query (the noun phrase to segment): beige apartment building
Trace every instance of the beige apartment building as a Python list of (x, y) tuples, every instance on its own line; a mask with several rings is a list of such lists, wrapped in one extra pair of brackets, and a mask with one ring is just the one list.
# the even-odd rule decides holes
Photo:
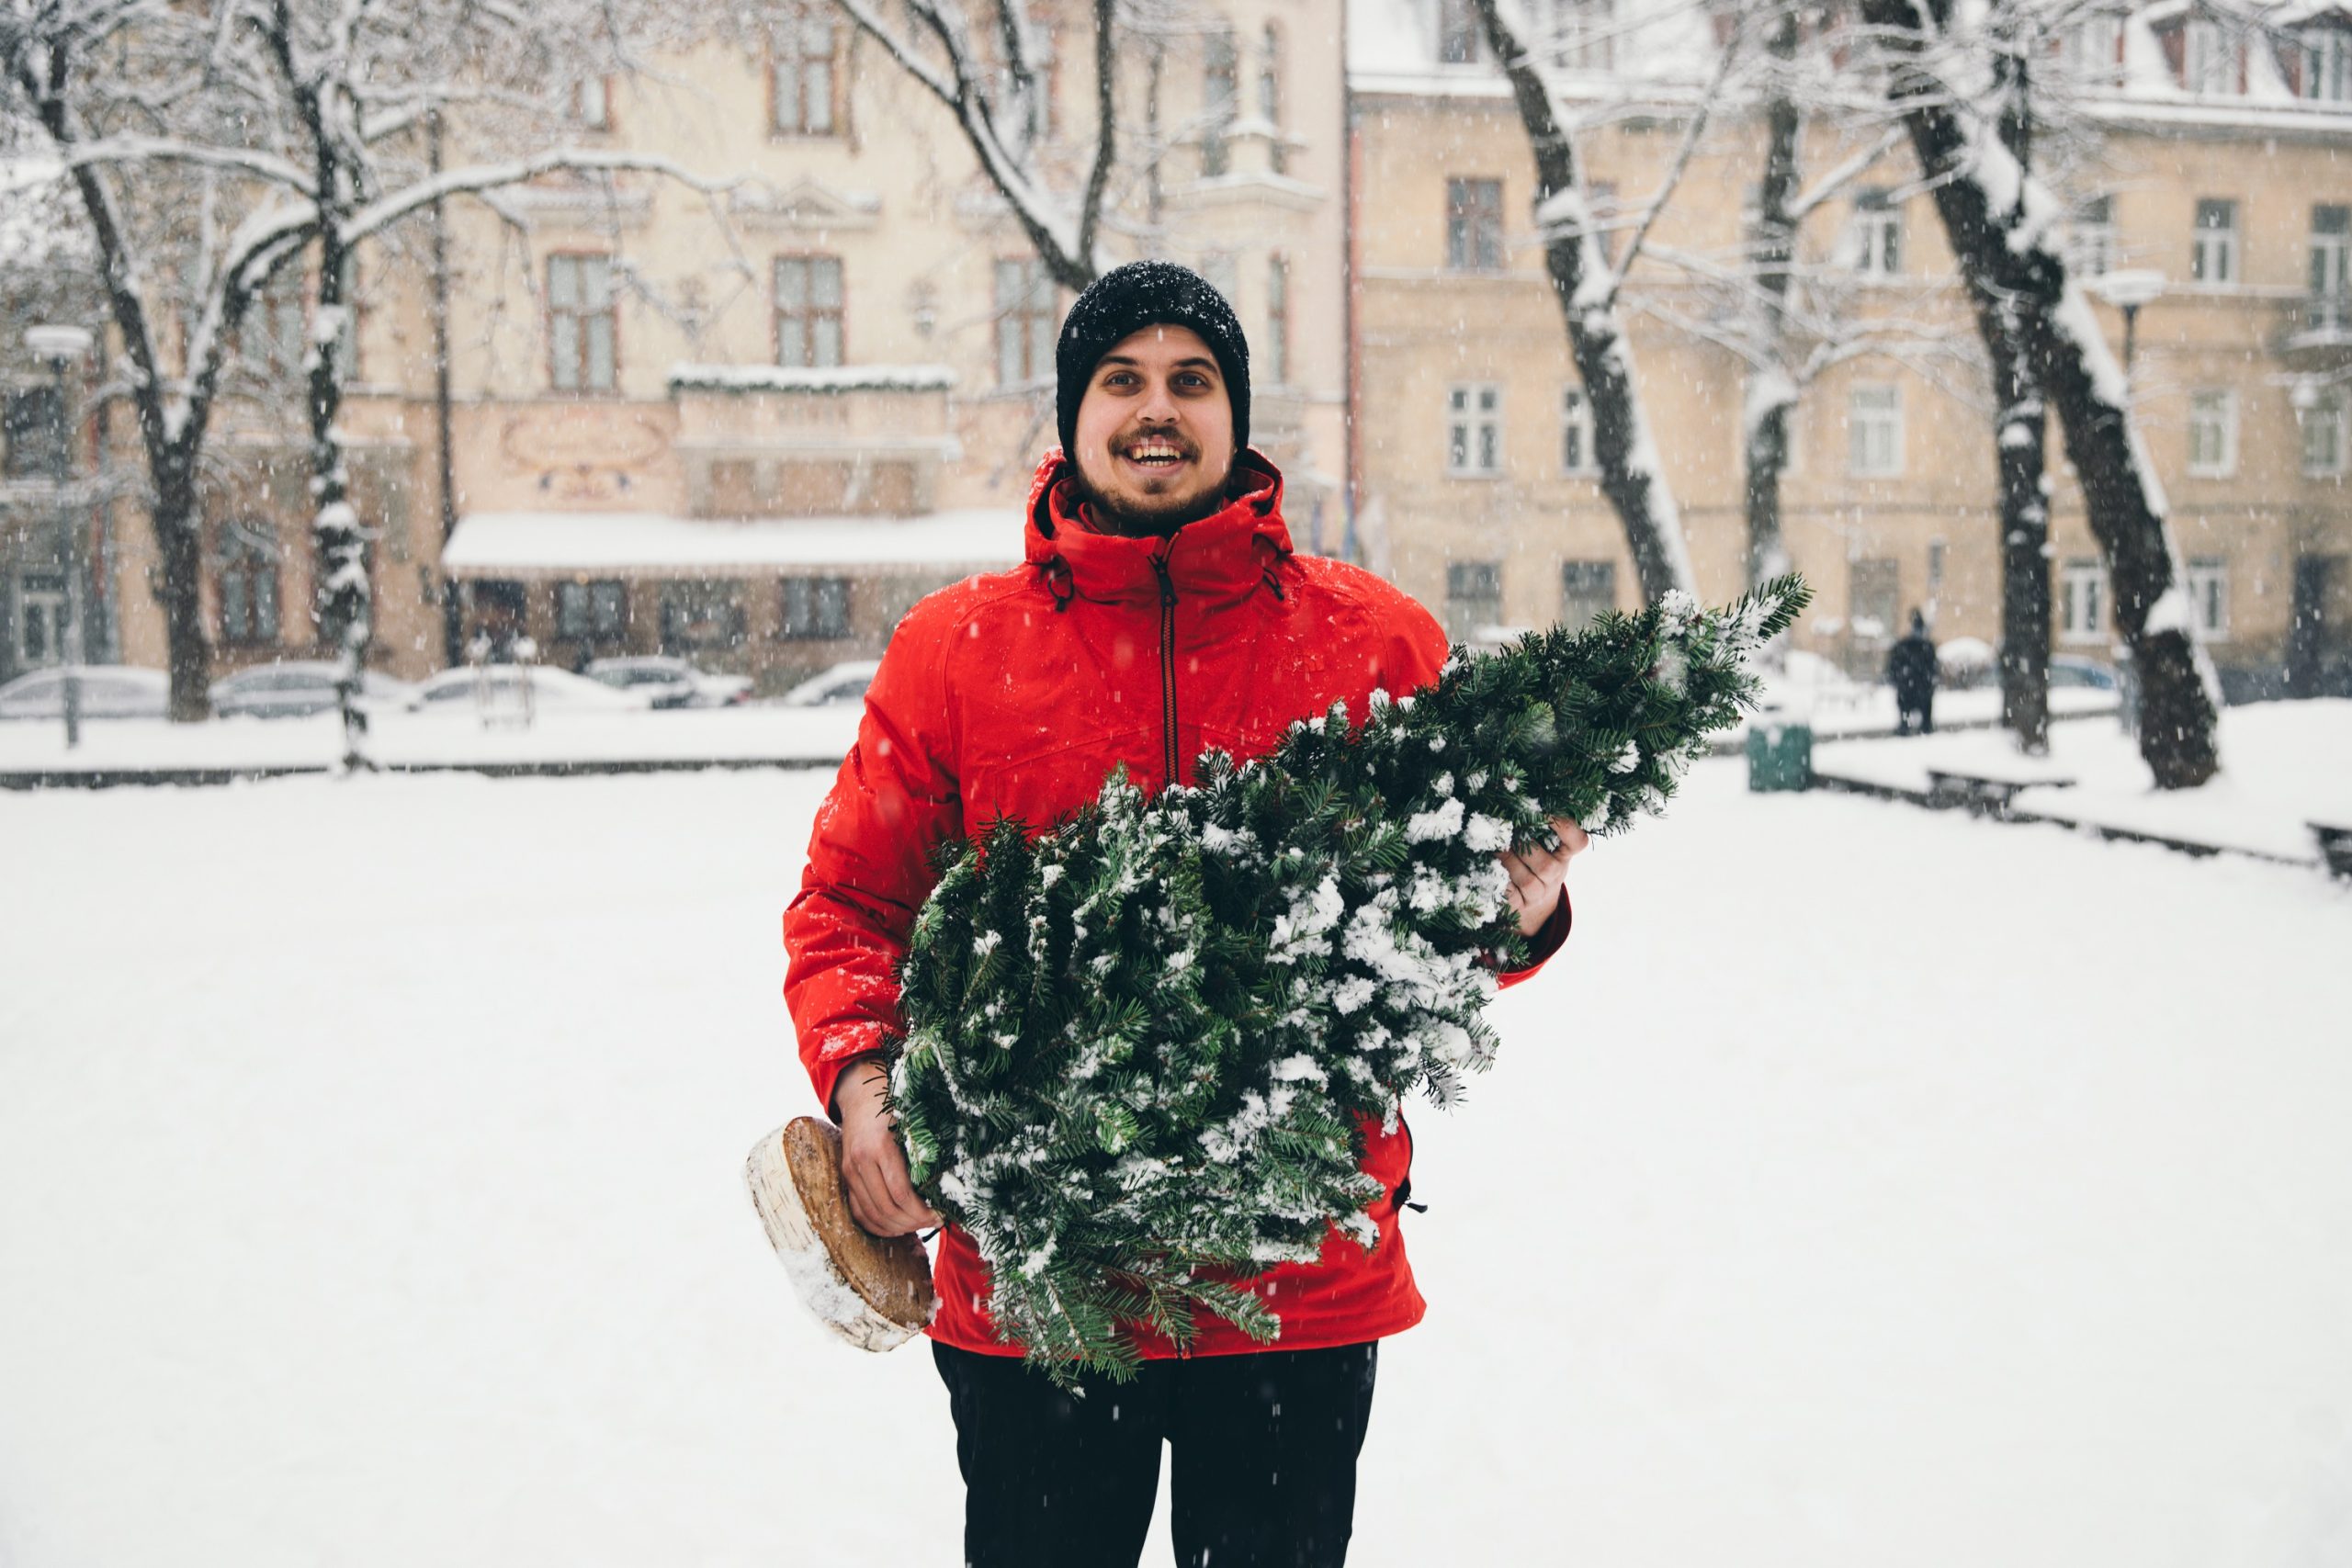
[[(442, 666), (479, 631), (528, 634), (549, 661), (668, 649), (780, 686), (837, 660), (874, 656), (908, 604), (936, 585), (1019, 558), (1019, 502), (1052, 426), (1052, 344), (1066, 304), (944, 110), (822, 0), (757, 49), (712, 44), (636, 79), (581, 82), (571, 95), (580, 144), (661, 153), (723, 186), (706, 193), (649, 174), (540, 181), (485, 208), (453, 203), (440, 271), (423, 219), (359, 254), (346, 414), (356, 502), (371, 527), (380, 663), (411, 677)], [(1158, 10), (1121, 52), (1122, 141), (1106, 260), (1162, 254), (1201, 267), (1232, 296), (1254, 346), (1254, 438), (1289, 474), (1288, 515), (1299, 547), (1366, 559), (1475, 638), (1635, 601), (1619, 523), (1594, 484), (1590, 429), (1533, 228), (1525, 134), (1459, 0), (1207, 0)], [(2337, 687), (2352, 678), (2352, 523), (2341, 490), (2352, 446), (2343, 379), (2352, 368), (2352, 56), (2334, 11), (2252, 32), (2235, 14), (2171, 6), (2090, 19), (2064, 56), (2082, 75), (2092, 149), (2058, 172), (2080, 269), (2155, 285), (2136, 320), (2135, 403), (2192, 577), (2200, 631), (2233, 694)], [(1784, 491), (1785, 540), (1818, 592), (1800, 644), (1866, 672), (1915, 605), (1942, 639), (1998, 637), (1998, 575), (1990, 398), (1935, 215), (1900, 150), (1843, 186), (1804, 228), (1805, 288), (1836, 333), (1793, 345), (1806, 361)], [(1736, 304), (1706, 275), (1736, 254), (1762, 153), (1758, 123), (1722, 109), (1620, 298), (1649, 419), (1705, 595), (1742, 585), (1744, 366), (1714, 332)], [(312, 652), (307, 474), (293, 376), (306, 326), (300, 290), (287, 290), (250, 322), (207, 502), (204, 613), (221, 669)], [(1589, 197), (1617, 255), (1675, 152), (1717, 41), (1699, 14), (1615, 0), (1559, 0), (1546, 42), (1591, 123), (1579, 135)], [(93, 655), (164, 663), (147, 525), (122, 502), (92, 522)], [(2054, 643), (2104, 658), (2113, 638), (2104, 581), (2052, 423)], [(1051, 87), (1035, 130), (1064, 189), (1079, 185), (1093, 126), (1086, 12), (1067, 0), (1042, 12)], [(42, 658), (30, 631), (55, 626), (55, 552), (13, 572), (0, 601), (0, 678)], [(1809, 125), (1804, 164), (1813, 179), (1860, 145)], [(447, 305), (451, 372), (445, 407), (434, 376), (436, 304)], [(2120, 346), (2122, 313), (2102, 302), (2098, 319)]]
[[(658, 153), (721, 187), (706, 191), (649, 173), (552, 179), (448, 210), (447, 270), (435, 272), (425, 220), (359, 253), (346, 410), (358, 505), (373, 527), (379, 661), (403, 676), (438, 669), (478, 632), (527, 633), (550, 662), (663, 649), (758, 676), (769, 691), (839, 660), (874, 656), (906, 607), (932, 588), (1022, 558), (1021, 506), (1037, 457), (1055, 442), (1053, 349), (1069, 291), (1056, 288), (946, 111), (830, 5), (815, 1), (758, 50), (713, 43), (635, 78), (583, 81), (571, 94), (579, 145)], [(1288, 473), (1287, 514), (1302, 547), (1339, 549), (1345, 531), (1344, 121), (1339, 0), (1204, 2), (1157, 7), (1121, 50), (1122, 144), (1102, 243), (1105, 265), (1154, 254), (1198, 266), (1233, 299), (1253, 346), (1253, 440)], [(209, 499), (205, 614), (222, 667), (309, 653), (314, 643), (299, 391), (260, 378), (224, 422), (222, 478)], [(1033, 129), (1058, 186), (1078, 190), (1093, 147), (1092, 40), (1085, 6), (1037, 7), (1049, 86)], [(153, 557), (143, 522), (124, 520), (111, 533), (123, 659), (163, 663), (162, 617), (138, 582)], [(305, 307), (295, 290), (265, 310), (248, 357), (299, 356)], [(433, 373), (436, 292), (447, 302), (452, 362), (446, 423)], [(448, 163), (512, 150), (466, 147), (457, 130)]]
[[(2255, 33), (2243, 15), (2177, 6), (2092, 17), (2062, 57), (2082, 74), (2090, 148), (2057, 176), (2072, 206), (2069, 245), (2094, 299), (2121, 273), (2155, 297), (2136, 310), (2133, 400), (2191, 579), (2199, 633), (2233, 694), (2352, 688), (2352, 534), (2345, 377), (2351, 367), (2352, 90), (2346, 16), (2326, 10), (2284, 32)], [(1634, 605), (1638, 593), (1618, 522), (1594, 483), (1589, 425), (1531, 213), (1533, 170), (1523, 129), (1463, 0), (1355, 0), (1351, 30), (1351, 124), (1358, 171), (1359, 475), (1364, 525), (1388, 571), (1465, 637)], [(1817, 591), (1798, 642), (1866, 673), (1917, 606), (1939, 638), (1999, 639), (1997, 490), (1989, 391), (1937, 218), (1905, 149), (1854, 177), (1808, 220), (1799, 242), (1807, 290), (1832, 330), (1794, 344), (1793, 362), (1826, 362), (1802, 388), (1783, 496), (1787, 547)], [(1747, 363), (1720, 341), (1735, 297), (1706, 274), (1736, 267), (1765, 147), (1761, 120), (1721, 109), (1620, 295), (1643, 398), (1704, 596), (1721, 599), (1745, 581), (1742, 428)], [(1589, 198), (1618, 256), (1679, 147), (1718, 40), (1696, 12), (1562, 0), (1544, 41), (1588, 125), (1578, 140)], [(2052, 420), (2053, 646), (2106, 659), (2113, 640), (2106, 580)], [(1813, 124), (1802, 150), (1807, 184), (1864, 147)], [(2123, 314), (2102, 301), (2096, 314), (2120, 353)]]

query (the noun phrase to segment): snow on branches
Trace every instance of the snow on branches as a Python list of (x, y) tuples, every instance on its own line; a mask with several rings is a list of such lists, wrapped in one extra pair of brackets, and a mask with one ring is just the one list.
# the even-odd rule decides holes
[(1497, 852), (1548, 837), (1548, 818), (1571, 818), (1605, 835), (1660, 809), (1709, 734), (1736, 721), (1755, 687), (1746, 663), (1810, 598), (1792, 576), (1712, 614), (1679, 592), (1636, 615), (1608, 615), (1588, 631), (1532, 633), (1494, 656), (1457, 651), (1433, 687), (1393, 700), (1376, 692), (1359, 720), (1341, 705), (1295, 724), (1272, 754), (1243, 762), (1214, 750), (1198, 759), (1193, 784), (1150, 796), (1115, 770), (1093, 801), (1041, 836), (1012, 819), (947, 853), (941, 880), (917, 917), (900, 978), (905, 1032), (893, 1043), (891, 1093), (917, 1190), (968, 1233), (993, 1276), (989, 1310), (1001, 1332), (1058, 1378), (1134, 1371), (1136, 1325), (1187, 1345), (1196, 1310), (1215, 1314), (1262, 1341), (1279, 1337), (1279, 1319), (1245, 1281), (1273, 1264), (1317, 1259), (1332, 1227), (1366, 1248), (1377, 1240), (1367, 1209), (1384, 1191), (1361, 1168), (1365, 1125), (1393, 1122), (1408, 1093), (1451, 1105), (1498, 1043), (1482, 1016), (1498, 972), (1526, 958)]

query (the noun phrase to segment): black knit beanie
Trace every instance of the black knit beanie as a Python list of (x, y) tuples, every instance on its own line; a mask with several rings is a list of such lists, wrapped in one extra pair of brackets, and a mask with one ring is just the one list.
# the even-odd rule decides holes
[(1250, 395), (1248, 350), (1241, 328), (1228, 302), (1204, 277), (1182, 265), (1159, 259), (1127, 263), (1102, 276), (1080, 294), (1064, 319), (1057, 351), (1058, 430), (1064, 454), (1073, 455), (1078, 411), (1093, 369), (1114, 346), (1144, 326), (1172, 323), (1192, 329), (1208, 344), (1220, 367), (1230, 402), (1236, 456), (1248, 447)]

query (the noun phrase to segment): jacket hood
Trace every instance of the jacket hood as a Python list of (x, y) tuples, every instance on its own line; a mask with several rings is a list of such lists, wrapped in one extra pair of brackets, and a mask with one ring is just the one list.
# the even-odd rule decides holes
[(1172, 536), (1132, 537), (1099, 532), (1081, 519), (1073, 468), (1058, 446), (1048, 450), (1035, 472), (1024, 513), (1025, 559), (1041, 576), (1060, 607), (1074, 596), (1105, 604), (1159, 599), (1161, 568), (1180, 595), (1234, 599), (1254, 591), (1294, 549), (1282, 512), (1283, 479), (1278, 469), (1254, 448), (1243, 450), (1234, 462), (1240, 491), (1216, 513), (1181, 526)]

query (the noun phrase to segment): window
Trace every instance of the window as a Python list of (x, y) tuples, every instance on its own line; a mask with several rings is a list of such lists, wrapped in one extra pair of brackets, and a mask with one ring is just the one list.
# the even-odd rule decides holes
[(1288, 272), (1287, 258), (1278, 253), (1269, 257), (1266, 321), (1265, 358), (1269, 385), (1286, 386), (1290, 383), (1289, 344)]
[(616, 383), (616, 316), (611, 284), (611, 258), (593, 255), (556, 255), (548, 258), (548, 302), (552, 387), (558, 390), (613, 390)]
[(850, 579), (840, 577), (790, 577), (783, 580), (780, 635), (789, 639), (839, 639), (850, 637)]
[(1448, 441), (1447, 473), (1457, 476), (1494, 477), (1501, 472), (1501, 424), (1498, 387), (1493, 384), (1464, 384), (1448, 389)]
[(2191, 391), (2188, 424), (2188, 471), (2193, 476), (2212, 478), (2229, 477), (2234, 470), (2237, 442), (2237, 403), (2234, 390), (2212, 389)]
[(2297, 414), (2301, 430), (2303, 473), (2312, 477), (2340, 477), (2346, 472), (2347, 439), (2346, 398), (2342, 386), (2315, 389), (2307, 397), (2308, 406), (2298, 406)]
[(1281, 135), (1283, 101), (1281, 86), (1283, 67), (1281, 36), (1277, 26), (1270, 21), (1264, 28), (1261, 41), (1258, 86), (1258, 113), (1272, 132), (1269, 152), (1271, 171), (1279, 175), (1286, 172), (1287, 150)]
[(1887, 384), (1858, 384), (1850, 389), (1849, 405), (1849, 473), (1856, 477), (1890, 477), (1901, 474), (1903, 463), (1903, 435), (1900, 387)]
[(2060, 582), (2061, 603), (2059, 618), (2061, 641), (2071, 643), (2093, 643), (2104, 641), (2108, 576), (2104, 565), (2093, 559), (2070, 559), (2062, 568)]
[(2238, 273), (2236, 203), (2229, 199), (2205, 198), (2196, 202), (2190, 275), (2197, 281), (2218, 284), (2236, 281)]
[(835, 39), (831, 8), (813, 0), (795, 16), (790, 16), (775, 28), (771, 48), (771, 130), (775, 134), (790, 136), (825, 136), (838, 133), (834, 73)]
[(560, 582), (556, 585), (556, 634), (559, 638), (614, 642), (622, 638), (627, 629), (627, 585), (620, 581), (605, 580), (585, 582)]
[(246, 370), (257, 376), (283, 381), (303, 372), (307, 344), (306, 308), (298, 276), (280, 273), (252, 299), (235, 334), (237, 350)]
[(568, 106), (569, 118), (576, 128), (591, 130), (607, 130), (611, 129), (610, 98), (610, 78), (600, 74), (582, 78), (572, 85)]
[(343, 317), (336, 337), (336, 374), (345, 384), (359, 379), (359, 324), (361, 313), (360, 281), (356, 249), (345, 249), (342, 259), (340, 289)]
[(2335, 26), (2308, 29), (2301, 34), (2300, 47), (2300, 96), (2306, 100), (2331, 103), (2352, 101), (2352, 33)]
[(1499, 626), (1502, 622), (1501, 563), (1489, 561), (1449, 561), (1447, 568), (1446, 627), (1449, 637), (1458, 642), (1475, 640), (1484, 629)]
[(2347, 272), (2347, 262), (2352, 260), (2352, 207), (2324, 203), (2312, 208), (2310, 247), (2310, 302), (2306, 326), (2312, 329), (2342, 331), (2352, 324), (2352, 272)]
[(19, 663), (29, 667), (63, 663), (65, 625), (69, 611), (66, 577), (60, 571), (27, 571), (20, 574), (17, 582), (17, 649)]
[(68, 457), (67, 438), (63, 426), (64, 407), (61, 389), (53, 383), (40, 383), (8, 394), (1, 420), (6, 446), (4, 472), (8, 479), (36, 478), (61, 480), (66, 476)]
[(666, 654), (682, 654), (699, 649), (740, 648), (744, 641), (745, 617), (738, 582), (705, 580), (663, 582), (661, 589), (661, 651)]
[(1054, 307), (1054, 287), (1041, 262), (1035, 258), (1000, 259), (995, 263), (994, 301), (997, 317), (998, 373), (1001, 385), (1017, 385), (1053, 375), (1057, 328)]
[(2233, 96), (2240, 93), (2245, 71), (2245, 43), (2243, 36), (2211, 18), (2191, 18), (2185, 27), (2182, 86), (2190, 93)]
[(1204, 43), (1203, 114), (1202, 172), (1204, 176), (1225, 175), (1229, 169), (1228, 130), (1238, 112), (1238, 47), (1230, 31), (1212, 32)]
[(775, 259), (774, 274), (776, 363), (786, 367), (832, 367), (843, 364), (843, 294), (842, 264), (839, 258), (827, 256), (787, 256)]
[(1438, 57), (1441, 62), (1450, 64), (1475, 64), (1485, 59), (1483, 29), (1472, 0), (1438, 0)]
[(224, 644), (250, 647), (275, 646), (280, 638), (280, 574), (276, 543), (266, 523), (232, 521), (224, 531), (222, 548), (215, 568), (220, 637)]
[(1573, 632), (1589, 626), (1603, 613), (1616, 608), (1615, 569), (1612, 561), (1572, 560), (1563, 561), (1561, 626)]
[(2100, 276), (2113, 269), (2116, 243), (2111, 197), (2101, 196), (2086, 198), (2075, 206), (2071, 231), (2070, 265), (2078, 277)]
[(1616, 29), (1615, 0), (1548, 0), (1551, 63), (1558, 69), (1581, 71), (1606, 72), (1615, 69), (1614, 48)]
[(1860, 192), (1855, 198), (1850, 241), (1854, 272), (1861, 276), (1886, 277), (1899, 275), (1902, 270), (1902, 213), (1883, 190), (1871, 189)]
[(2229, 563), (2222, 558), (2196, 558), (2187, 563), (2186, 587), (2191, 603), (2191, 628), (2196, 639), (2202, 642), (2226, 642), (2229, 636)]
[(1447, 268), (1457, 271), (1498, 271), (1503, 265), (1501, 182), (1494, 179), (1455, 178), (1447, 180), (1447, 212), (1446, 224)]
[(2086, 85), (2112, 85), (2120, 81), (2123, 41), (2123, 16), (2118, 12), (2093, 12), (2064, 33), (2061, 45), (2066, 71), (2077, 83)]
[(1580, 386), (1564, 389), (1562, 411), (1562, 470), (1568, 474), (1589, 474), (1597, 471), (1597, 459), (1593, 446), (1591, 408)]

